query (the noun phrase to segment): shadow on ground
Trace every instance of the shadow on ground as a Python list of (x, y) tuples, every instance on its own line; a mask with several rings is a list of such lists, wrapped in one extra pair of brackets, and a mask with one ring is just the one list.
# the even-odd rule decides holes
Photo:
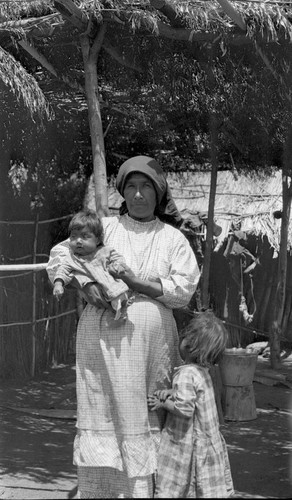
[(228, 445), (229, 454), (236, 491), (244, 492), (254, 496), (259, 495), (265, 498), (291, 498), (292, 490), (289, 478), (291, 444), (290, 427), (289, 400), (291, 396), (291, 390), (281, 385), (272, 387), (254, 383), (254, 387), (257, 406), (257, 419), (244, 422), (226, 422), (222, 430)]
[[(1, 384), (0, 395), (0, 498), (11, 499), (62, 499), (76, 496), (76, 470), (72, 463), (73, 445), (75, 430), (76, 397), (75, 392), (75, 365), (59, 365), (45, 372), (39, 380), (24, 382)], [(254, 382), (257, 412), (257, 419), (244, 422), (226, 422), (222, 427), (222, 432), (227, 442), (235, 490), (237, 498), (291, 498), (292, 490), (289, 477), (291, 445), (290, 424), (291, 389), (282, 385), (270, 386)], [(52, 417), (54, 411), (58, 411), (59, 418)], [(37, 410), (41, 415), (36, 415)]]
[[(51, 370), (44, 374), (43, 379), (31, 381), (21, 386), (21, 383), (3, 383), (0, 390), (0, 422), (1, 426), (0, 439), (0, 497), (9, 498), (66, 498), (76, 484), (76, 470), (72, 463), (73, 445), (75, 433), (75, 420), (71, 418), (55, 418), (36, 416), (32, 411), (47, 409), (76, 407), (74, 380), (75, 382), (75, 367), (62, 365), (57, 369)], [(41, 490), (37, 497), (32, 496), (31, 490)], [(10, 496), (3, 492), (3, 488), (9, 488)], [(56, 491), (64, 492), (63, 496), (56, 495)], [(17, 490), (22, 489), (22, 496), (18, 496)]]

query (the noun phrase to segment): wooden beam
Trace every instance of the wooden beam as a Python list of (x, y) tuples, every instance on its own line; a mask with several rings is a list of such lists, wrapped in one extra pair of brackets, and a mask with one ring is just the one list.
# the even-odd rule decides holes
[[(55, 0), (54, 4), (59, 13), (54, 17), (60, 27), (61, 26), (60, 15), (67, 21), (71, 22), (75, 26), (82, 32), (86, 32), (91, 38), (95, 38), (98, 24), (101, 19), (95, 19), (92, 23), (89, 19), (71, 0)], [(213, 42), (218, 39), (219, 32), (213, 33), (200, 31), (196, 32), (189, 28), (171, 26), (161, 21), (157, 21), (157, 29), (156, 33), (150, 32), (154, 36), (191, 43), (200, 43)], [(39, 23), (39, 17), (32, 20), (9, 21), (4, 23), (0, 23), (0, 33), (10, 33), (15, 28), (20, 27), (32, 36), (40, 38), (50, 36), (56, 27), (49, 24), (49, 16), (45, 16), (43, 24)], [(238, 20), (237, 24), (242, 31), (242, 35), (234, 30), (230, 30), (226, 43), (237, 46), (250, 44), (255, 41), (245, 34), (245, 26)], [(123, 11), (121, 15), (122, 19), (115, 14), (104, 11), (102, 13), (103, 21), (110, 23), (117, 23), (131, 26), (131, 14)], [(259, 35), (258, 39), (260, 38), (265, 43), (278, 43), (263, 35)], [(141, 29), (149, 31), (149, 25), (141, 18)], [(162, 2), (165, 0), (151, 0), (151, 2)], [(281, 36), (278, 41), (279, 43), (283, 37)], [(90, 27), (91, 33), (87, 32)], [(52, 21), (55, 22), (52, 16)]]
[[(218, 36), (222, 33), (217, 32), (213, 33), (200, 31), (196, 32), (189, 28), (175, 28), (161, 21), (157, 21), (157, 28), (155, 32), (149, 29), (149, 24), (141, 18), (140, 21), (140, 30), (150, 31), (152, 35), (158, 37), (160, 36), (164, 38), (192, 43), (204, 43), (208, 42), (212, 43), (218, 39), (218, 43), (222, 39)], [(243, 45), (250, 44), (255, 41), (244, 33), (238, 33), (234, 30), (229, 32), (227, 42), (233, 45)], [(123, 24), (131, 26), (131, 17), (130, 13), (124, 12), (122, 14)], [(104, 19), (109, 23), (121, 22), (121, 20), (115, 16), (109, 17), (105, 12)], [(267, 43), (278, 43), (276, 42), (261, 35), (261, 40)]]
[(186, 20), (185, 20), (183, 15), (182, 14), (177, 12), (171, 4), (165, 0), (150, 0), (150, 5), (161, 12), (163, 14), (168, 18), (170, 22), (172, 27), (177, 28), (183, 28), (187, 26)]
[(25, 30), (34, 29), (42, 29), (48, 26), (52, 29), (51, 23), (58, 23), (63, 24), (59, 13), (56, 13), (45, 16), (23, 19), (14, 20), (6, 19), (2, 16), (0, 23), (0, 30), (6, 31), (14, 29), (21, 28)]
[(60, 12), (63, 17), (74, 25), (82, 31), (86, 31), (88, 25), (89, 19), (85, 13), (80, 9), (76, 6), (72, 0), (55, 0), (54, 3), (55, 8)]
[(221, 6), (224, 11), (235, 23), (238, 26), (244, 31), (246, 31), (246, 25), (241, 15), (241, 14), (238, 13), (229, 0), (217, 0), (217, 1)]

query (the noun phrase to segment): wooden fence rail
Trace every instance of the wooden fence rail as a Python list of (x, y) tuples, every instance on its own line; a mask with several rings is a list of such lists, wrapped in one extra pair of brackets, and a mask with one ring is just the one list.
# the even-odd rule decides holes
[(29, 270), (34, 271), (39, 271), (43, 270), (47, 268), (47, 263), (34, 263), (30, 264), (6, 264), (0, 265), (0, 272), (11, 271), (27, 271)]
[[(37, 325), (42, 322), (49, 324), (52, 320), (65, 316), (76, 314), (77, 308), (72, 309), (72, 304), (69, 310), (54, 315), (48, 314), (44, 311), (45, 314), (36, 314), (41, 303), (47, 303), (45, 297), (48, 293), (45, 291), (45, 296), (41, 297), (38, 290), (37, 279), (38, 272), (46, 270), (48, 262), (36, 262), (41, 256), (43, 261), (48, 255), (38, 253), (39, 228), (41, 226), (70, 218), (72, 214), (61, 217), (43, 220), (39, 220), (39, 214), (36, 212), (35, 220), (30, 220), (6, 221), (1, 220), (0, 224), (9, 230), (10, 226), (22, 226), (23, 231), (27, 227), (31, 227), (33, 231), (27, 242), (32, 251), (30, 256), (26, 255), (22, 257), (17, 256), (15, 259), (5, 259), (14, 263), (10, 263), (0, 264), (0, 280), (5, 283), (7, 279), (16, 280), (21, 279), (26, 274), (31, 274), (30, 283), (26, 295), (25, 291), (21, 292), (25, 298), (19, 305), (25, 304), (25, 300), (29, 305), (30, 316), (29, 319), (8, 317), (0, 325), (0, 327), (10, 334), (9, 327), (15, 327), (15, 332), (22, 332), (22, 328), (26, 329), (28, 325), (32, 327), (27, 331), (31, 337), (29, 341), (30, 347), (30, 375), (34, 377), (36, 370), (36, 355)], [(2, 287), (2, 306), (4, 310), (12, 312), (10, 300), (11, 292), (5, 285)], [(1, 339), (4, 349), (10, 336), (5, 335), (5, 338)], [(32, 263), (15, 263), (30, 257)], [(27, 241), (23, 240), (24, 242), (18, 247), (24, 249)], [(21, 310), (16, 301), (17, 313)], [(27, 315), (28, 309), (23, 310), (24, 315)], [(42, 290), (46, 290), (46, 285), (42, 285)], [(32, 245), (29, 241), (32, 235)], [(8, 232), (8, 239), (12, 235)], [(45, 284), (45, 279), (41, 281)], [(25, 335), (28, 340), (30, 338)], [(37, 317), (38, 315), (43, 317)]]

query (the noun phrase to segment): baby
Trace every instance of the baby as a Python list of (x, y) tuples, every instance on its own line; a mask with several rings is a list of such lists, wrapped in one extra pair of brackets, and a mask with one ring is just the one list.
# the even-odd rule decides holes
[(128, 293), (129, 289), (127, 285), (120, 279), (115, 279), (109, 272), (110, 269), (117, 272), (127, 268), (124, 258), (112, 248), (103, 244), (103, 228), (102, 223), (96, 213), (90, 210), (81, 211), (74, 215), (69, 225), (69, 256), (63, 259), (56, 273), (54, 281), (53, 295), (59, 300), (64, 293), (64, 287), (69, 284), (77, 273), (85, 275), (89, 277), (100, 285), (99, 287), (102, 297), (105, 301), (110, 303), (115, 313), (115, 320), (127, 318)]

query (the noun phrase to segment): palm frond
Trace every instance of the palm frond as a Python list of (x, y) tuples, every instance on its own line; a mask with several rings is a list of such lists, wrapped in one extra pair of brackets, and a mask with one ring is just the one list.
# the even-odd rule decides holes
[(0, 46), (0, 78), (8, 88), (12, 91), (19, 101), (22, 100), (25, 106), (29, 111), (33, 119), (37, 115), (43, 118), (45, 117), (49, 119), (53, 116), (50, 110), (44, 95), (37, 82), (14, 57)]

